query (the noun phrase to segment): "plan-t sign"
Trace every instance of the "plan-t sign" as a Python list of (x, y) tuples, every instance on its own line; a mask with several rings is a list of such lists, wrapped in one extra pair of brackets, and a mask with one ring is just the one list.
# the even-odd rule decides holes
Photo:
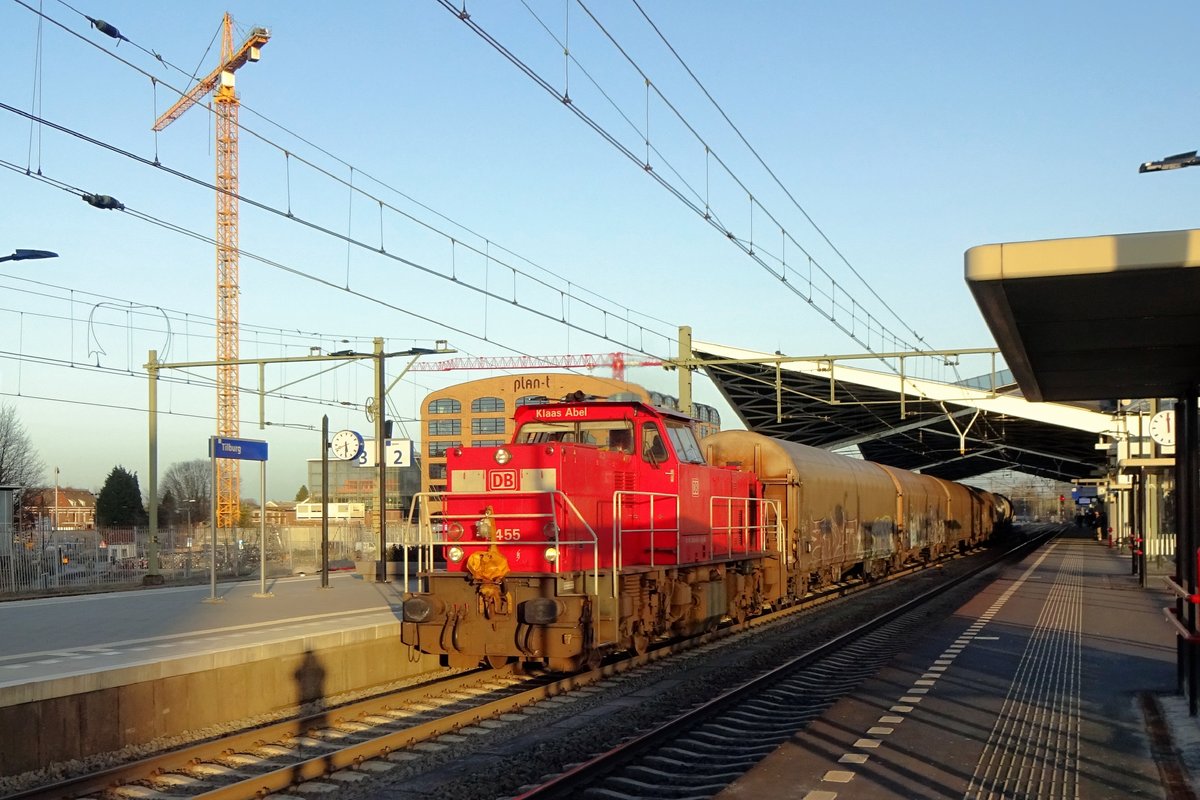
[(256, 461), (267, 461), (268, 447), (267, 441), (230, 438), (212, 436), (209, 441), (209, 457)]

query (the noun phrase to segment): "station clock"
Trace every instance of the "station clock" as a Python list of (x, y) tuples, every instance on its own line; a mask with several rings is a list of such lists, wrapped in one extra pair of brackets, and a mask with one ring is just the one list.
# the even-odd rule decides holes
[(1174, 410), (1163, 410), (1155, 414), (1150, 420), (1148, 430), (1151, 439), (1160, 445), (1171, 446), (1175, 445), (1175, 419)]
[(344, 428), (333, 435), (330, 445), (333, 455), (337, 458), (348, 461), (357, 459), (363, 451), (364, 443), (363, 436), (356, 431)]

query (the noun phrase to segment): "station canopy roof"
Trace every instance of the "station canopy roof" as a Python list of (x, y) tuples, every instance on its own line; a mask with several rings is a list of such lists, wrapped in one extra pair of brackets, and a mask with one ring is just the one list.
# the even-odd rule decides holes
[(984, 245), (968, 249), (965, 259), (966, 280), (1024, 395), (1034, 400), (1070, 401), (1124, 398), (1181, 398), (1200, 380), (1200, 229)]
[(1099, 404), (1030, 403), (1007, 372), (954, 383), (918, 379), (885, 369), (865, 369), (851, 364), (882, 362), (802, 360), (693, 340), (693, 354), (750, 431), (826, 449), (858, 447), (865, 459), (952, 480), (962, 480), (1003, 468), (1062, 481), (1101, 476), (1107, 456), (1096, 444), (1113, 425), (1112, 416), (1099, 410)]

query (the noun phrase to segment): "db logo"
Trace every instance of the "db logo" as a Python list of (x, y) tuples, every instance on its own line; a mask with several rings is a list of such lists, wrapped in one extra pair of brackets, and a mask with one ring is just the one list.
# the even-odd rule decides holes
[(511, 491), (517, 489), (517, 470), (494, 470), (488, 473), (488, 490)]

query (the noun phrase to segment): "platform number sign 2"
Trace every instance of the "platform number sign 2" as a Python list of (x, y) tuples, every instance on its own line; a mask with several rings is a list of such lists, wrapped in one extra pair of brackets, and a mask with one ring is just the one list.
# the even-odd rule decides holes
[[(386, 467), (409, 467), (412, 463), (412, 441), (408, 439), (387, 439), (385, 443)], [(357, 467), (373, 467), (377, 466), (374, 440), (366, 440), (356, 460)]]

